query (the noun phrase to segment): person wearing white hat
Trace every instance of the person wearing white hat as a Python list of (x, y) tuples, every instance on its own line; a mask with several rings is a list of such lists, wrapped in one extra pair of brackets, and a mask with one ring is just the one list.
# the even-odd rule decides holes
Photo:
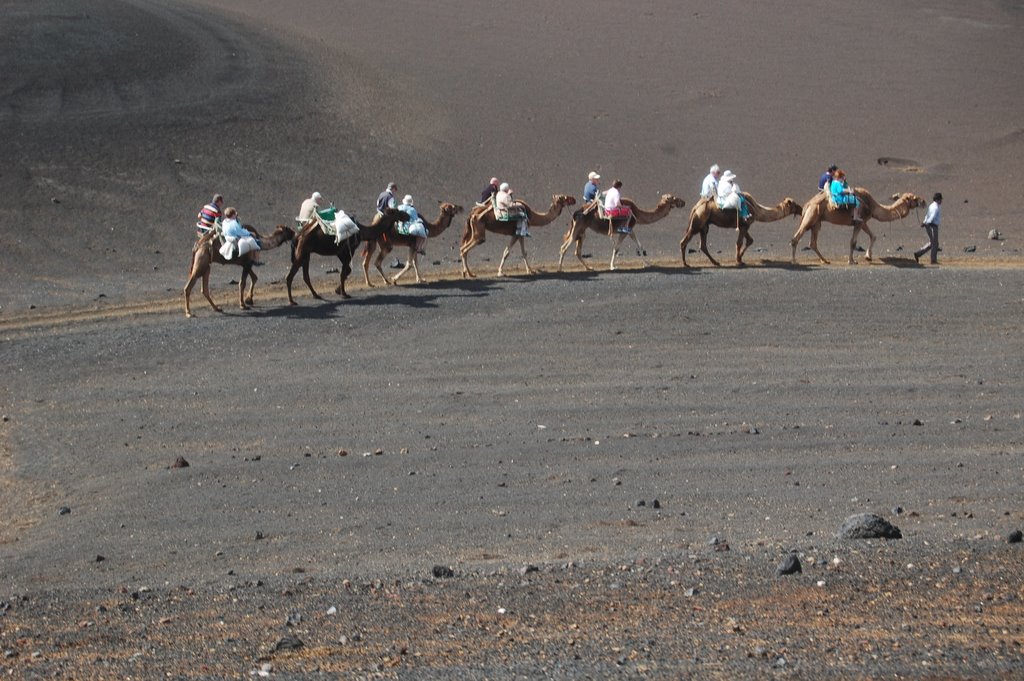
[(719, 167), (716, 163), (709, 168), (709, 173), (704, 179), (702, 184), (701, 193), (701, 198), (714, 198), (717, 196), (719, 180), (721, 175)]
[(599, 186), (601, 177), (598, 173), (591, 171), (588, 176), (588, 180), (583, 190), (583, 200), (584, 204), (594, 201), (597, 197), (599, 190)]
[(495, 215), (499, 221), (517, 221), (516, 236), (527, 237), (531, 236), (528, 231), (528, 219), (523, 208), (511, 198), (513, 192), (508, 182), (502, 182), (494, 198), (494, 206)]
[(302, 202), (298, 216), (296, 219), (300, 227), (306, 224), (309, 220), (313, 219), (316, 209), (321, 207), (323, 198), (319, 192), (314, 191), (311, 196)]
[(415, 249), (418, 254), (425, 255), (424, 245), (428, 234), (422, 218), (418, 213), (414, 205), (414, 198), (410, 195), (405, 195), (402, 200), (400, 210), (408, 216), (408, 220), (399, 223), (398, 228), (399, 232), (416, 237), (416, 242)]
[(739, 217), (745, 220), (750, 217), (750, 213), (749, 208), (742, 196), (740, 187), (735, 181), (737, 176), (730, 170), (726, 170), (722, 175), (718, 183), (718, 206), (724, 210), (735, 210), (739, 211)]

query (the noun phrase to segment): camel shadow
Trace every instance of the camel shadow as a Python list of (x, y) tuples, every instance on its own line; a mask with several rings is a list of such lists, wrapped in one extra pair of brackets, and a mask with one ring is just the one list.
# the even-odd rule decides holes
[(758, 265), (752, 265), (752, 267), (760, 267), (772, 269), (776, 269), (794, 271), (806, 271), (816, 269), (820, 267), (822, 263), (814, 262), (802, 262), (794, 263), (789, 260), (784, 260), (762, 259)]

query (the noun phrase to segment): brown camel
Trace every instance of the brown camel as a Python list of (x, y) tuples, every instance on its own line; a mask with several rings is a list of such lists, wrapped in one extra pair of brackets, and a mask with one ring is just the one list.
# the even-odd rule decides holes
[[(462, 277), (475, 277), (468, 266), (468, 253), (477, 246), (485, 242), (487, 231), (512, 237), (504, 250), (497, 272), (498, 276), (503, 276), (503, 266), (514, 245), (519, 242), (523, 259), (528, 275), (533, 273), (527, 259), (524, 237), (516, 235), (517, 222), (513, 220), (507, 221), (498, 220), (490, 207), (474, 208), (467, 219), (460, 245), (460, 255), (462, 262)], [(552, 196), (552, 202), (547, 212), (537, 213), (522, 201), (517, 201), (526, 211), (529, 226), (545, 226), (554, 221), (561, 213), (565, 206), (575, 205), (576, 201), (572, 196), (557, 194)]]
[[(252, 305), (257, 276), (253, 270), (257, 252), (252, 251), (231, 260), (225, 260), (219, 251), (219, 247), (215, 232), (211, 231), (202, 236), (193, 247), (189, 277), (184, 289), (186, 318), (193, 316), (190, 306), (190, 295), (196, 281), (201, 279), (201, 292), (215, 311), (222, 312), (221, 308), (214, 303), (209, 292), (209, 279), (212, 263), (242, 266), (243, 271), (239, 284), (239, 305), (243, 310)], [(274, 249), (286, 241), (291, 241), (295, 235), (292, 229), (284, 225), (278, 225), (272, 234), (265, 238), (260, 237), (253, 227), (245, 224), (245, 229), (253, 233), (261, 245), (262, 250)], [(252, 280), (246, 296), (245, 289), (247, 278)]]
[[(421, 283), (422, 279), (418, 270), (418, 254), (416, 250), (417, 237), (399, 234), (396, 227), (372, 241), (367, 242), (363, 250), (362, 265), (365, 282), (369, 288), (373, 286), (368, 275), (369, 265), (376, 248), (381, 248), (374, 262), (376, 268), (386, 284), (397, 284), (398, 279), (406, 273), (411, 267), (415, 273), (416, 283)], [(440, 203), (440, 215), (434, 223), (423, 220), (429, 238), (435, 238), (445, 231), (451, 223), (454, 215), (463, 211), (462, 206), (449, 203)], [(408, 246), (409, 255), (404, 268), (391, 279), (387, 278), (382, 269), (382, 261), (391, 252), (395, 246)]]
[(889, 222), (906, 217), (913, 208), (926, 205), (921, 198), (911, 193), (894, 194), (892, 198), (894, 203), (887, 205), (880, 204), (864, 188), (855, 188), (854, 192), (864, 205), (864, 219), (858, 226), (853, 224), (852, 213), (849, 209), (837, 209), (830, 206), (828, 193), (820, 192), (804, 205), (800, 226), (791, 240), (792, 252), (792, 262), (796, 264), (796, 247), (805, 231), (811, 230), (811, 246), (822, 263), (829, 264), (817, 247), (817, 238), (823, 221), (839, 225), (853, 225), (849, 254), (849, 264), (856, 264), (853, 255), (859, 231), (863, 230), (870, 238), (865, 258), (870, 262), (875, 238), (867, 223), (870, 218), (883, 222)]
[(316, 219), (310, 220), (304, 227), (297, 239), (292, 256), (292, 264), (286, 279), (288, 297), (290, 305), (296, 305), (292, 295), (292, 281), (300, 267), (303, 273), (303, 279), (315, 299), (322, 299), (312, 286), (309, 276), (309, 261), (312, 254), (335, 256), (341, 261), (340, 284), (334, 291), (345, 299), (350, 298), (345, 289), (345, 282), (352, 270), (351, 261), (361, 242), (375, 241), (379, 236), (392, 228), (396, 222), (408, 218), (407, 214), (397, 209), (387, 208), (383, 215), (378, 215), (370, 225), (363, 225), (355, 221), (359, 231), (336, 244), (334, 235), (326, 235)]
[[(654, 209), (649, 211), (639, 208), (631, 199), (622, 198), (621, 203), (631, 209), (632, 215), (628, 222), (629, 231), (625, 233), (611, 232), (612, 250), (610, 269), (615, 270), (615, 260), (622, 242), (627, 236), (633, 239), (637, 247), (638, 256), (643, 258), (646, 254), (632, 229), (637, 224), (651, 224), (665, 218), (673, 208), (683, 208), (686, 201), (670, 194), (663, 194)], [(583, 210), (578, 210), (573, 213), (571, 222), (560, 249), (560, 255), (558, 269), (562, 270), (564, 257), (571, 245), (575, 242), (574, 255), (587, 270), (593, 269), (582, 259), (582, 244), (588, 228), (600, 234), (609, 234), (608, 220), (598, 217), (598, 210), (595, 208), (585, 214)], [(645, 265), (651, 265), (644, 259)]]
[(791, 198), (787, 197), (774, 207), (761, 206), (748, 193), (742, 193), (751, 211), (751, 216), (745, 220), (739, 219), (739, 211), (732, 209), (720, 209), (715, 199), (708, 197), (702, 198), (691, 210), (687, 229), (680, 244), (683, 266), (688, 267), (686, 259), (687, 244), (696, 234), (700, 234), (700, 249), (716, 267), (721, 264), (712, 257), (707, 248), (706, 241), (710, 225), (737, 229), (736, 254), (736, 263), (740, 266), (744, 265), (742, 258), (746, 251), (753, 242), (748, 230), (754, 221), (771, 222), (780, 220), (790, 215), (801, 215), (802, 207)]

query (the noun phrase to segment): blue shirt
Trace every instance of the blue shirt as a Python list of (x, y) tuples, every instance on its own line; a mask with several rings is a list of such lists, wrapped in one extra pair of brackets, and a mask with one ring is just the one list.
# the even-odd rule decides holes
[(587, 202), (594, 200), (597, 196), (598, 192), (598, 185), (592, 181), (588, 181), (584, 188), (583, 193), (583, 200)]
[(377, 203), (377, 210), (382, 213), (383, 213), (386, 208), (395, 208), (395, 198), (390, 190), (386, 190), (378, 196)]
[(824, 189), (831, 181), (832, 177), (827, 170), (819, 179), (818, 187), (819, 191)]

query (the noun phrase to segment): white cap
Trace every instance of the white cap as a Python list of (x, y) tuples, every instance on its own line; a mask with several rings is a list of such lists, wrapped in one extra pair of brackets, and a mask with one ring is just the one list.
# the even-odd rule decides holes
[(500, 185), (499, 190), (502, 191), (507, 191), (510, 189), (510, 185), (506, 182), (504, 182)]
[(597, 180), (599, 180), (601, 176), (598, 173), (591, 171), (588, 176), (588, 179), (592, 181)]
[(313, 201), (318, 203), (322, 199), (322, 195), (318, 192), (313, 192), (311, 197)]
[(414, 204), (413, 197), (410, 195), (405, 195), (402, 200), (403, 205), (412, 205)]
[(710, 167), (710, 173), (713, 174), (720, 172), (720, 167), (716, 164), (715, 164)]
[(738, 176), (730, 170), (726, 170), (722, 176), (722, 180), (729, 181), (734, 179)]

